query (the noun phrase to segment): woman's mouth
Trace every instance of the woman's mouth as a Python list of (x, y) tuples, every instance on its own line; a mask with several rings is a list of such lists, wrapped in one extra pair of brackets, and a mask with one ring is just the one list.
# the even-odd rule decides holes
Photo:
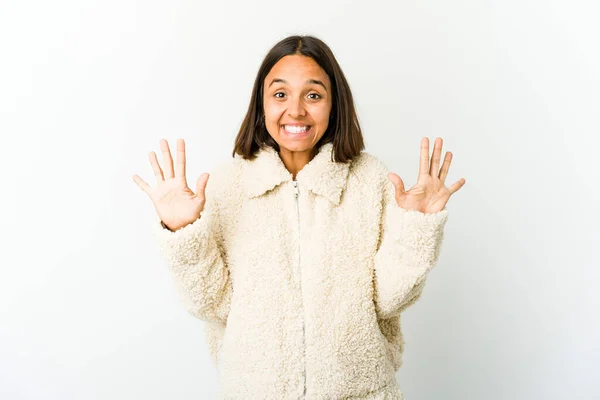
[(285, 134), (289, 136), (297, 138), (298, 137), (303, 137), (309, 134), (312, 130), (312, 126), (310, 125), (282, 125), (282, 128)]

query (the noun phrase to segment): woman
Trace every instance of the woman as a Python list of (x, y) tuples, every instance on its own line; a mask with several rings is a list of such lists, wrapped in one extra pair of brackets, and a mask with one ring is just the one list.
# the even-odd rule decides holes
[(161, 140), (164, 171), (152, 151), (149, 157), (157, 178), (157, 188), (152, 188), (136, 175), (133, 180), (150, 196), (157, 212), (155, 235), (174, 277), (181, 299), (191, 314), (205, 321), (209, 347), (220, 377), (220, 398), (245, 399), (403, 399), (394, 376), (400, 365), (404, 342), (400, 326), (400, 313), (420, 297), (427, 274), (437, 261), (448, 211), (444, 208), (450, 196), (466, 183), (464, 178), (447, 188), (444, 182), (453, 156), (448, 151), (439, 172), (442, 140), (437, 138), (430, 163), (428, 138), (422, 138), (418, 183), (406, 192), (401, 178), (365, 150), (348, 83), (327, 44), (312, 36), (291, 36), (279, 42), (269, 51), (257, 74), (249, 108), (236, 139), (232, 158), (198, 179), (195, 194), (187, 185), (185, 175), (185, 142), (180, 138), (177, 143), (177, 166), (175, 170), (167, 141)]

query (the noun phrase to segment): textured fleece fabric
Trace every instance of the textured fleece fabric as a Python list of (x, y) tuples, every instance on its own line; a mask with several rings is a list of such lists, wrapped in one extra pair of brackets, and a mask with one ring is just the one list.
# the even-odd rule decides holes
[(318, 154), (298, 173), (295, 182), (274, 148), (261, 149), (254, 161), (236, 156), (217, 165), (207, 183), (205, 208), (196, 221), (174, 232), (168, 231), (157, 216), (153, 228), (161, 251), (173, 275), (179, 296), (189, 313), (204, 321), (207, 342), (214, 365), (219, 371), (219, 399), (338, 399), (399, 400), (404, 398), (394, 375), (401, 365), (404, 342), (400, 324), (400, 314), (420, 297), (428, 273), (437, 263), (449, 210), (431, 214), (400, 208), (396, 203), (394, 186), (387, 176), (389, 171), (382, 161), (364, 151), (349, 164), (332, 161), (332, 143), (322, 145)]

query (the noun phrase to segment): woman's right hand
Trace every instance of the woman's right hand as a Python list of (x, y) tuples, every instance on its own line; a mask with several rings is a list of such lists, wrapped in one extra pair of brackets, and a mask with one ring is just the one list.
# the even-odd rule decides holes
[(163, 155), (164, 173), (159, 164), (156, 155), (153, 151), (149, 153), (149, 159), (157, 180), (157, 185), (154, 189), (137, 175), (132, 176), (134, 181), (150, 198), (161, 220), (171, 231), (175, 231), (197, 220), (206, 203), (205, 188), (210, 174), (204, 173), (198, 179), (196, 185), (196, 194), (187, 186), (186, 171), (185, 143), (183, 139), (177, 139), (177, 162), (175, 174), (173, 168), (173, 162), (168, 143), (165, 139), (160, 139), (160, 147)]

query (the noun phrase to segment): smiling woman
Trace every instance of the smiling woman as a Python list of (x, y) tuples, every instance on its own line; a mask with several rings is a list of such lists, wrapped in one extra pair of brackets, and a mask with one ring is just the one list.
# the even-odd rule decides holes
[(328, 127), (331, 105), (331, 86), (327, 75), (312, 58), (301, 55), (290, 55), (284, 57), (275, 64), (265, 79), (264, 88), (264, 109), (266, 129), (278, 144), (280, 148), (280, 154), (285, 165), (294, 175), (311, 159), (311, 151), (323, 136)]
[(167, 141), (160, 142), (165, 162), (164, 175), (153, 152), (150, 159), (159, 185), (153, 190), (136, 175), (135, 181), (151, 196), (158, 214), (155, 233), (188, 312), (206, 322), (206, 333), (212, 358), (219, 370), (221, 398), (234, 399), (324, 399), (401, 400), (403, 396), (394, 376), (400, 366), (404, 344), (399, 315), (420, 297), (429, 271), (437, 263), (448, 213), (444, 205), (462, 183), (446, 188), (444, 184), (452, 154), (447, 152), (440, 172), (441, 139), (436, 140), (430, 163), (428, 138), (422, 140), (418, 182), (407, 192), (400, 177), (390, 173), (381, 160), (363, 150), (365, 146), (348, 84), (330, 49), (321, 40), (310, 36), (291, 36), (274, 45), (260, 66), (247, 112), (235, 142), (232, 158), (198, 179), (196, 195), (187, 186), (185, 175), (185, 142), (179, 139), (175, 172)]
[(295, 178), (297, 172), (314, 157), (322, 144), (332, 142), (336, 161), (347, 162), (357, 156), (364, 148), (364, 141), (355, 110), (351, 91), (342, 70), (329, 47), (319, 39), (311, 36), (291, 36), (277, 43), (268, 53), (259, 69), (254, 85), (248, 110), (236, 139), (233, 154), (238, 154), (247, 159), (252, 159), (261, 147), (270, 146), (278, 151), (284, 164)]

